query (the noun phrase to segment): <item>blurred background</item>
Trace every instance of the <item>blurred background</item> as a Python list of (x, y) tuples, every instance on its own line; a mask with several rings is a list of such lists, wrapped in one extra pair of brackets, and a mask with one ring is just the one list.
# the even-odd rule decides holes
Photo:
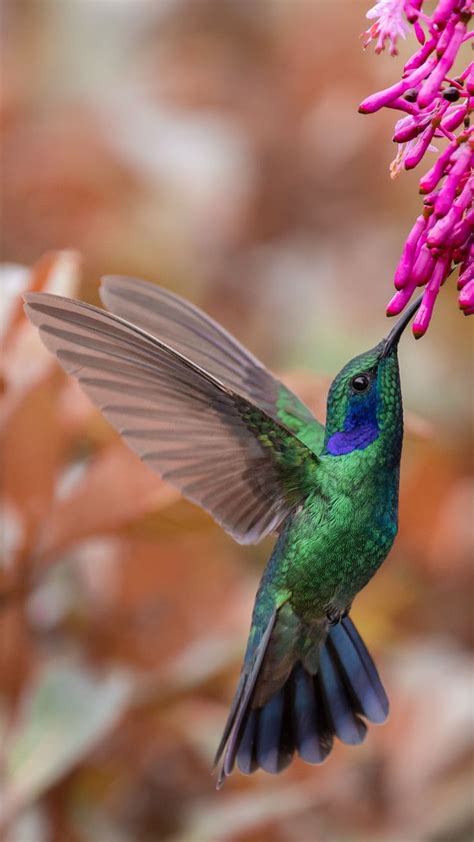
[(97, 303), (97, 279), (104, 273), (132, 274), (157, 281), (203, 307), (283, 377), (323, 419), (327, 385), (346, 359), (377, 342), (389, 329), (384, 314), (401, 245), (418, 211), (417, 172), (390, 182), (392, 113), (361, 117), (357, 103), (369, 93), (398, 79), (402, 60), (362, 52), (360, 39), (368, 3), (348, 0), (8, 0), (2, 4), (2, 221), (1, 320), (3, 343), (0, 415), (3, 458), (0, 598), (0, 831), (9, 842), (460, 842), (471, 840), (473, 710), (472, 655), (472, 446), (469, 324), (456, 308), (453, 279), (443, 289), (428, 336), (416, 344), (408, 331), (401, 346), (401, 362), (407, 423), (402, 470), (400, 535), (387, 563), (356, 602), (353, 615), (376, 660), (392, 703), (388, 724), (370, 728), (365, 744), (357, 749), (338, 745), (324, 767), (310, 767), (297, 760), (281, 777), (234, 775), (217, 795), (210, 768), (238, 676), (257, 584), (272, 543), (243, 548), (144, 467), (59, 369), (22, 318), (19, 295), (26, 288), (55, 290)]

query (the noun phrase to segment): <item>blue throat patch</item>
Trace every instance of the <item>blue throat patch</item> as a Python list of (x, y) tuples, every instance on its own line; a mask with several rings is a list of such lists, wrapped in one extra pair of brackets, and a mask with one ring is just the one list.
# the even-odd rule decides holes
[(349, 403), (349, 410), (346, 416), (343, 431), (339, 431), (330, 436), (326, 444), (325, 452), (331, 455), (341, 455), (349, 453), (356, 449), (362, 450), (372, 443), (379, 436), (379, 429), (377, 419), (377, 383), (373, 385), (368, 394), (360, 395), (355, 394), (351, 396)]
[(334, 455), (340, 455), (349, 453), (356, 449), (361, 450), (365, 448), (378, 437), (379, 430), (377, 425), (370, 424), (366, 424), (351, 431), (337, 432), (331, 436), (327, 443), (326, 448), (327, 453)]

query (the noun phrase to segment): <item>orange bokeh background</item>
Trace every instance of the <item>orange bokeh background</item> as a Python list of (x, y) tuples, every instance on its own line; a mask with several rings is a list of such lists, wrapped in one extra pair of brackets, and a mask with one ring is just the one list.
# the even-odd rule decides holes
[(98, 278), (104, 273), (132, 274), (162, 283), (206, 309), (288, 382), (323, 419), (327, 385), (346, 359), (376, 343), (389, 328), (384, 313), (399, 252), (419, 206), (416, 172), (390, 182), (392, 113), (363, 117), (356, 110), (363, 96), (397, 79), (402, 59), (363, 53), (358, 36), (365, 27), (366, 4), (357, 0), (16, 0), (3, 3), (2, 96), (1, 104), (3, 232), (0, 282), (3, 338), (0, 417), (3, 462), (0, 582), (0, 818), (8, 842), (362, 842), (463, 842), (471, 837), (473, 707), (472, 672), (472, 406), (470, 325), (457, 309), (453, 278), (444, 287), (429, 332), (418, 344), (407, 333), (400, 353), (407, 423), (402, 469), (400, 535), (385, 566), (355, 603), (354, 616), (376, 660), (392, 701), (388, 724), (371, 728), (362, 748), (339, 746), (321, 768), (296, 761), (281, 777), (234, 775), (217, 795), (210, 769), (240, 667), (256, 587), (272, 543), (243, 548), (139, 463), (49, 355), (21, 316), (20, 295), (25, 288), (51, 289), (96, 303)]

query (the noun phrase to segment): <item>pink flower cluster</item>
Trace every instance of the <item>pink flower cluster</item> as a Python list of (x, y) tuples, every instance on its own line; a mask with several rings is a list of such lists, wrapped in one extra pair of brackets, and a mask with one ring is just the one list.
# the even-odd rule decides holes
[(474, 127), (470, 127), (470, 114), (474, 107), (474, 61), (456, 78), (450, 78), (449, 74), (461, 48), (472, 36), (468, 31), (474, 0), (439, 0), (430, 17), (423, 10), (423, 0), (380, 0), (367, 14), (368, 19), (377, 19), (364, 35), (364, 47), (375, 39), (377, 52), (382, 51), (388, 41), (391, 54), (396, 54), (397, 39), (412, 27), (421, 46), (405, 65), (401, 81), (366, 98), (358, 108), (361, 113), (372, 113), (385, 106), (405, 113), (396, 124), (393, 140), (399, 144), (397, 155), (391, 166), (392, 177), (417, 166), (427, 151), (439, 151), (431, 144), (439, 138), (448, 142), (432, 167), (420, 180), (420, 192), (425, 196), (423, 209), (408, 236), (393, 279), (397, 292), (388, 304), (387, 313), (392, 316), (402, 311), (418, 286), (425, 286), (422, 303), (413, 324), (413, 333), (418, 338), (424, 334), (429, 324), (439, 289), (455, 268), (459, 265), (459, 306), (467, 316), (474, 313), (474, 214), (473, 201)]

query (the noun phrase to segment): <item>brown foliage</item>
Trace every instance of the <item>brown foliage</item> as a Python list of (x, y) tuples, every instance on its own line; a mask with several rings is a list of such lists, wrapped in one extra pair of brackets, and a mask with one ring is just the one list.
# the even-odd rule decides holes
[[(97, 277), (115, 271), (155, 277), (210, 311), (270, 365), (292, 370), (282, 375), (323, 420), (327, 385), (343, 361), (381, 338), (387, 283), (409, 220), (410, 188), (383, 181), (391, 152), (379, 142), (381, 123), (356, 116), (356, 105), (366, 92), (382, 85), (369, 74), (391, 73), (390, 65), (360, 58), (357, 34), (364, 26), (365, 4), (344, 3), (334, 19), (334, 4), (186, 2), (179, 4), (36, 3), (6, 3), (5, 98), (1, 122), (4, 152), (3, 325), (0, 419), (3, 477), (0, 502), (3, 526), (0, 571), (0, 811), (8, 841), (212, 842), (429, 841), (468, 838), (472, 696), (470, 683), (472, 503), (466, 325), (441, 304), (428, 338), (414, 348), (408, 339), (401, 351), (408, 424), (402, 469), (400, 535), (388, 562), (355, 604), (355, 616), (375, 656), (391, 698), (391, 719), (356, 750), (339, 745), (323, 768), (297, 762), (281, 777), (235, 775), (217, 795), (209, 771), (238, 673), (258, 579), (272, 544), (242, 549), (141, 464), (54, 363), (22, 316), (20, 294), (25, 288), (50, 289), (96, 302)], [(56, 250), (72, 246), (85, 255), (81, 276), (76, 252)]]

